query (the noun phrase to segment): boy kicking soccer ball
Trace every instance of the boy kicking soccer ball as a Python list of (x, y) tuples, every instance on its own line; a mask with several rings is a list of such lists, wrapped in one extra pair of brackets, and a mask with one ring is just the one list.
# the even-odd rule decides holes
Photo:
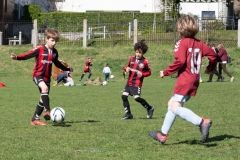
[(59, 39), (60, 38), (60, 34), (57, 30), (53, 29), (47, 29), (45, 32), (45, 38), (46, 44), (44, 45), (39, 46), (36, 48), (28, 52), (18, 55), (17, 55), (13, 53), (11, 55), (11, 59), (16, 60), (26, 60), (35, 57), (35, 63), (34, 68), (32, 72), (32, 77), (35, 84), (37, 85), (40, 92), (40, 100), (37, 105), (36, 108), (35, 112), (30, 123), (32, 125), (38, 125), (42, 126), (47, 124), (44, 122), (40, 121), (40, 116), (42, 113), (44, 109), (45, 111), (44, 115), (45, 120), (50, 120), (50, 110), (49, 99), (50, 83), (51, 79), (52, 63), (53, 63), (59, 68), (65, 71), (73, 71), (73, 69), (69, 67), (65, 67), (58, 59), (58, 52), (54, 47)]

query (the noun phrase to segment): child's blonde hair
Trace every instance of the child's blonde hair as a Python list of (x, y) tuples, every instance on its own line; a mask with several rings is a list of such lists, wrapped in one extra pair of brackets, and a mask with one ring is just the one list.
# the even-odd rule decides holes
[(198, 32), (199, 31), (198, 26), (198, 24), (196, 20), (192, 17), (188, 15), (185, 16), (181, 18), (176, 22), (176, 26), (177, 30), (181, 37), (187, 37), (191, 38), (195, 37), (195, 36)]
[(53, 28), (49, 28), (51, 29), (46, 29), (45, 32), (45, 36), (47, 39), (51, 38), (55, 40), (56, 42), (59, 41), (60, 37), (60, 33), (55, 29)]

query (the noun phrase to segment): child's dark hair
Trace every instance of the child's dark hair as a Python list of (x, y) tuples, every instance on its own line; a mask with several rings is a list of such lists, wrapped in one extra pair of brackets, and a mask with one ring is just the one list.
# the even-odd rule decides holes
[(148, 49), (148, 47), (144, 41), (146, 40), (142, 40), (139, 42), (135, 43), (134, 47), (134, 51), (137, 51), (135, 50), (141, 49), (144, 55), (147, 51)]

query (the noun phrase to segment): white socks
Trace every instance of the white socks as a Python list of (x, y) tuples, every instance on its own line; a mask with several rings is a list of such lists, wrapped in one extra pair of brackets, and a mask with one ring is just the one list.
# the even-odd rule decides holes
[(188, 121), (197, 126), (199, 126), (202, 120), (202, 118), (197, 115), (189, 109), (182, 107), (177, 107), (177, 109), (176, 109), (174, 114), (171, 109), (171, 108), (168, 107), (168, 111), (167, 112), (162, 126), (161, 131), (164, 134), (168, 134), (169, 131), (171, 127), (175, 120), (176, 116), (180, 116), (183, 119)]

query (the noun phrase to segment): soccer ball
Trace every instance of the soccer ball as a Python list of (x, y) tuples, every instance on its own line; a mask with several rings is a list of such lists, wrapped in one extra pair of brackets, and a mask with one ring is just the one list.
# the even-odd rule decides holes
[(50, 113), (51, 120), (56, 123), (62, 123), (64, 120), (66, 116), (65, 110), (63, 108), (59, 107), (56, 107), (52, 109)]
[(107, 84), (107, 81), (103, 81), (102, 84), (104, 86), (108, 85)]
[(111, 75), (110, 78), (113, 79), (114, 77), (114, 75)]

